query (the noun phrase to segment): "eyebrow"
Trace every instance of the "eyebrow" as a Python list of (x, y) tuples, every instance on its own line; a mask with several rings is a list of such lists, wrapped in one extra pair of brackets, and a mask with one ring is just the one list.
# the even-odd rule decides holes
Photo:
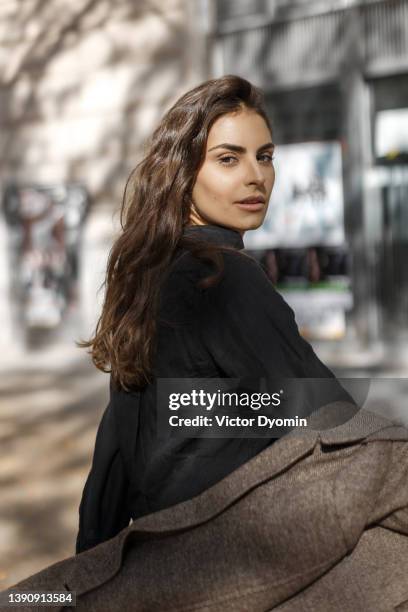
[[(216, 149), (221, 148), (227, 149), (238, 153), (244, 153), (246, 152), (246, 148), (241, 146), (228, 143), (222, 143), (208, 150), (208, 152), (212, 151)], [(258, 148), (257, 152), (263, 151), (263, 150), (271, 148), (275, 149), (275, 145), (271, 142), (267, 143), (265, 143), (265, 144)]]

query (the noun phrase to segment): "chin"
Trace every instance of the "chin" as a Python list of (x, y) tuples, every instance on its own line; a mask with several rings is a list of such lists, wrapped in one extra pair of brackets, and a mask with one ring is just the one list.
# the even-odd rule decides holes
[(246, 218), (228, 219), (228, 221), (219, 222), (219, 224), (234, 230), (241, 232), (258, 229), (263, 223), (265, 215), (263, 214), (261, 218), (253, 213), (250, 213)]
[(241, 230), (244, 231), (254, 230), (257, 229), (262, 226), (264, 219), (264, 217), (260, 218), (255, 218), (242, 220), (239, 225)]

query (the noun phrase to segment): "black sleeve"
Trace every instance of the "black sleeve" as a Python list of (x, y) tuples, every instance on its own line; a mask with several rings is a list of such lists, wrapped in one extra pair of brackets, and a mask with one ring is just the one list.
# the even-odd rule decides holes
[(130, 516), (127, 499), (129, 486), (124, 464), (120, 451), (112, 400), (111, 399), (102, 417), (97, 433), (93, 456), (92, 466), (83, 491), (79, 509), (79, 529), (76, 542), (76, 550), (77, 554), (113, 537), (129, 524)]
[(256, 260), (242, 254), (224, 255), (225, 268), (223, 278), (219, 284), (203, 291), (203, 313), (201, 317), (201, 338), (216, 365), (227, 378), (263, 378), (267, 381), (283, 378), (332, 379), (325, 384), (316, 382), (312, 391), (315, 393), (313, 410), (330, 401), (353, 401), (345, 390), (338, 382), (333, 373), (318, 357), (309, 343), (300, 335), (293, 310), (274, 287), (264, 270)]

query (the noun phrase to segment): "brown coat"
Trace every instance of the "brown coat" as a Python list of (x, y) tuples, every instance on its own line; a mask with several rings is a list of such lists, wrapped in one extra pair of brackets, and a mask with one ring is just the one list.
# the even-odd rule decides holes
[(77, 593), (77, 609), (89, 612), (136, 611), (265, 612), (269, 610), (284, 612), (371, 612), (408, 611), (408, 430), (364, 409), (346, 423), (333, 429), (326, 429), (327, 408), (320, 410), (314, 426), (321, 430), (297, 429), (279, 440), (199, 496), (170, 508), (138, 519), (114, 538), (90, 550), (60, 562), (11, 587), (17, 590), (71, 590)]

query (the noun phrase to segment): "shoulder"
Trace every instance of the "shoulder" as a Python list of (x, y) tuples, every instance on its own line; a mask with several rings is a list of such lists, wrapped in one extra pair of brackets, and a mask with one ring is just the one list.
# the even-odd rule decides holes
[(224, 264), (224, 273), (218, 285), (208, 289), (208, 296), (225, 298), (231, 301), (243, 302), (254, 307), (260, 306), (260, 303), (269, 302), (277, 303), (288, 306), (276, 289), (262, 266), (258, 261), (248, 254), (239, 251), (234, 253), (225, 253), (223, 258)]
[(205, 288), (200, 288), (199, 281), (217, 272), (213, 263), (196, 257), (187, 251), (183, 251), (173, 263), (170, 278), (171, 285), (176, 283), (180, 291), (188, 289), (198, 298), (201, 306), (229, 308), (242, 308), (255, 311), (265, 308), (276, 310), (282, 310), (293, 316), (293, 311), (276, 289), (259, 262), (247, 253), (235, 249), (219, 250), (222, 261), (222, 273), (214, 284)]
[(259, 262), (251, 256), (244, 252), (237, 251), (234, 253), (226, 253), (224, 257), (225, 272), (224, 283), (230, 288), (234, 287), (241, 288), (245, 285), (250, 286), (254, 284), (265, 283), (272, 286), (272, 285), (267, 276), (265, 271)]
[[(219, 254), (225, 274), (223, 276), (223, 283), (230, 283), (239, 280), (259, 278), (264, 281), (268, 279), (261, 265), (252, 257), (244, 252), (232, 248), (230, 249), (219, 249)], [(171, 273), (188, 275), (192, 273), (197, 276), (203, 276), (214, 273), (214, 262), (193, 255), (190, 251), (183, 251), (175, 259), (171, 266)]]

